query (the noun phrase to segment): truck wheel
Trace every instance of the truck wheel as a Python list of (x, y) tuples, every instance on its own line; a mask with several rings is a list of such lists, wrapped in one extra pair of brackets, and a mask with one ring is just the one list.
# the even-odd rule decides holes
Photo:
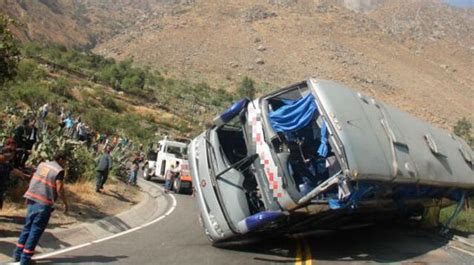
[(148, 169), (145, 169), (143, 175), (144, 179), (149, 181), (150, 179), (151, 181), (151, 176), (148, 171)]
[(178, 193), (182, 193), (181, 182), (180, 178), (175, 178), (173, 185), (173, 188), (174, 192), (180, 194)]

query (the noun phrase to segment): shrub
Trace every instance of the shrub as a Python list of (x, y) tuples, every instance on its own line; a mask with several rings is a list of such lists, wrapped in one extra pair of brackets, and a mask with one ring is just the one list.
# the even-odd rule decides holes
[(228, 105), (231, 101), (232, 103), (233, 98), (232, 94), (221, 88), (219, 88), (216, 92), (211, 103), (216, 106), (223, 106)]
[(109, 96), (104, 95), (106, 96), (102, 97), (102, 104), (107, 108), (115, 112), (121, 113), (123, 111), (124, 107), (117, 103), (114, 99)]
[(143, 89), (145, 81), (145, 77), (143, 73), (132, 73), (134, 74), (130, 74), (124, 77), (121, 83), (121, 88), (126, 91), (127, 91), (133, 88), (138, 88)]
[(34, 81), (29, 80), (25, 82), (14, 85), (10, 87), (9, 96), (15, 101), (21, 101), (25, 103), (34, 109), (44, 104), (53, 100), (54, 96), (48, 89), (47, 85)]
[(42, 48), (40, 44), (36, 42), (25, 42), (21, 47), (21, 53), (26, 57), (32, 57), (36, 56), (40, 54), (42, 50)]
[(89, 180), (93, 178), (94, 174), (94, 160), (91, 153), (87, 149), (82, 142), (78, 142), (67, 138), (61, 134), (59, 130), (52, 131), (47, 131), (39, 135), (40, 144), (36, 145), (29, 159), (29, 163), (33, 165), (37, 165), (41, 162), (47, 160), (52, 160), (56, 151), (61, 151), (65, 152), (68, 158), (67, 177), (67, 182), (75, 182), (79, 180)]
[(454, 133), (465, 140), (471, 147), (472, 148), (474, 148), (474, 138), (471, 131), (472, 127), (472, 123), (465, 117), (461, 118), (463, 119), (458, 120), (455, 126), (454, 127)]
[[(459, 231), (469, 233), (473, 233), (474, 231), (474, 210), (470, 209), (468, 209), (460, 212), (459, 216), (452, 222), (450, 228), (455, 229)], [(455, 211), (456, 205), (455, 205), (448, 207), (441, 210), (440, 215), (439, 221), (443, 224), (445, 224)]]
[(84, 117), (85, 122), (95, 129), (95, 130), (109, 134), (110, 134), (114, 133), (117, 126), (118, 125), (117, 118), (108, 111), (106, 111), (102, 109), (96, 108), (91, 109), (87, 110), (83, 117)]
[(70, 90), (72, 86), (68, 79), (67, 79), (63, 77), (59, 77), (52, 86), (51, 88), (52, 92), (53, 92), (58, 95), (64, 97), (68, 99), (72, 99), (73, 97), (70, 91)]
[(46, 73), (45, 70), (41, 69), (38, 64), (34, 61), (29, 59), (25, 59), (20, 61), (17, 68), (17, 72), (16, 81), (18, 82), (30, 80), (40, 80), (46, 77)]
[(153, 138), (156, 131), (156, 126), (154, 123), (150, 123), (145, 120), (140, 116), (135, 114), (126, 114), (119, 118), (117, 122), (118, 122), (118, 128), (122, 128), (125, 132), (127, 136), (128, 134), (131, 138), (143, 140), (142, 141)]
[(252, 99), (255, 95), (255, 83), (252, 79), (248, 77), (244, 77), (244, 78), (238, 88), (238, 91), (237, 91), (241, 98), (248, 97)]
[(67, 182), (73, 182), (85, 180), (91, 180), (94, 178), (95, 164), (94, 159), (91, 153), (87, 149), (84, 145), (80, 145), (73, 149), (69, 154), (68, 164), (67, 171)]
[(14, 22), (2, 14), (0, 14), (0, 85), (6, 81), (12, 79), (16, 74), (17, 66), (19, 59), (20, 52), (18, 48), (17, 43), (14, 38), (13, 35), (8, 27)]
[[(205, 83), (194, 84), (183, 80), (177, 80), (165, 78), (158, 72), (146, 67), (142, 68), (133, 66), (133, 60), (126, 60), (120, 62), (87, 52), (71, 49), (55, 44), (27, 43), (22, 46), (23, 54), (27, 57), (40, 57), (65, 67), (76, 70), (89, 76), (89, 81), (105, 83), (117, 90), (122, 90), (130, 94), (157, 101), (177, 115), (182, 115), (184, 120), (194, 120), (198, 117), (193, 113), (198, 105), (206, 108), (210, 115), (220, 107), (230, 104), (237, 97), (223, 89), (215, 90)], [(74, 112), (81, 112), (84, 119), (95, 129), (113, 134), (118, 129), (123, 128), (133, 137), (152, 137), (154, 133), (153, 122), (147, 120), (140, 124), (141, 117), (128, 117), (117, 113), (123, 114), (125, 107), (103, 92), (103, 87), (82, 81), (81, 86), (91, 86), (95, 92), (95, 97), (84, 96), (84, 102), (77, 102), (69, 93), (70, 84), (68, 84), (67, 79), (59, 79), (49, 87), (50, 95), (46, 94), (44, 78), (40, 72), (37, 84), (39, 95), (33, 95), (33, 100), (26, 100), (30, 105), (38, 98), (38, 104), (44, 102), (46, 98), (51, 97), (58, 100), (70, 99), (68, 109)], [(255, 93), (254, 82), (248, 78), (244, 78), (241, 85), (244, 96), (251, 96)], [(19, 83), (25, 82), (32, 69), (41, 69), (41, 67), (31, 63), (24, 65), (22, 79)], [(29, 88), (22, 92), (15, 91), (14, 95), (15, 99), (21, 100), (32, 94)], [(186, 132), (190, 131), (189, 124), (174, 124), (170, 127), (181, 132)], [(180, 99), (183, 104), (176, 104), (176, 99)], [(99, 108), (103, 105), (107, 110)], [(1, 97), (5, 92), (0, 91)]]

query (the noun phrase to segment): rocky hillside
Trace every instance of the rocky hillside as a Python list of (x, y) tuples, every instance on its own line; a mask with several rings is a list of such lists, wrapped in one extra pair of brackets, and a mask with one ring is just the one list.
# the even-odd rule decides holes
[(181, 12), (170, 12), (158, 17), (151, 17), (97, 47), (95, 52), (120, 59), (132, 57), (138, 62), (155, 67), (167, 69), (173, 73), (195, 78), (202, 78), (225, 87), (232, 87), (234, 81), (245, 75), (267, 83), (272, 87), (282, 85), (313, 75), (323, 78), (338, 80), (441, 126), (448, 127), (462, 116), (472, 116), (474, 94), (472, 68), (474, 45), (474, 11), (449, 7), (433, 1), (396, 1), (376, 2), (377, 8), (365, 13), (352, 11), (331, 1), (260, 1), (256, 6), (255, 1), (240, 0), (229, 3), (209, 0), (196, 3), (191, 6), (173, 9)]
[(8, 15), (16, 20), (18, 24), (14, 29), (16, 35), (23, 41), (30, 40), (43, 40), (71, 45), (87, 45), (92, 42), (90, 36), (85, 27), (81, 27), (82, 21), (87, 21), (87, 19), (82, 17), (80, 7), (75, 5), (73, 1), (45, 0), (32, 1), (28, 0), (4, 0), (0, 2), (0, 11)]
[[(448, 128), (465, 115), (473, 122), (474, 94), (472, 70), (474, 58), (474, 9), (449, 7), (438, 0), (400, 0), (394, 1), (372, 0), (238, 0), (230, 1), (204, 0), (123, 0), (105, 4), (100, 1), (76, 0), (44, 0), (39, 1), (0, 1), (0, 8), (23, 21), (35, 21), (27, 24), (30, 38), (42, 37), (67, 44), (96, 44), (93, 52), (118, 59), (133, 58), (136, 63), (156, 69), (170, 76), (178, 76), (197, 81), (207, 81), (212, 87), (232, 90), (244, 75), (259, 81), (261, 90), (267, 90), (312, 76), (340, 81), (368, 94), (397, 106), (423, 119)], [(26, 10), (21, 6), (23, 2), (28, 2)]]
[(122, 0), (112, 1), (78, 0), (2, 0), (0, 3), (0, 11), (14, 18), (19, 21), (19, 25), (15, 27), (16, 35), (23, 40), (37, 40), (48, 41), (81, 48), (87, 48), (95, 46), (98, 42), (102, 42), (134, 25), (142, 17), (152, 12), (151, 5), (163, 2), (174, 2), (165, 0)]

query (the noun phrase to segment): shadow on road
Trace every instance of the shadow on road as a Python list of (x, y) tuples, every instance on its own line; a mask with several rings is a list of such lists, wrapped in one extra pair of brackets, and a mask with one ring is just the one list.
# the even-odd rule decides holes
[[(150, 181), (158, 185), (163, 188), (164, 188), (165, 184), (165, 181), (163, 180), (159, 180), (155, 178), (152, 178)], [(188, 197), (192, 195), (192, 191), (187, 191), (183, 193), (177, 193), (173, 191), (171, 191), (173, 195), (178, 196), (188, 196)]]
[(256, 261), (260, 262), (283, 263), (294, 263), (296, 260), (296, 241), (290, 238), (281, 236), (281, 237), (256, 238), (244, 239), (243, 241), (233, 242), (228, 242), (221, 244), (214, 245), (216, 247), (225, 250), (232, 251), (249, 253), (259, 255), (253, 258)]
[(69, 247), (72, 245), (68, 243), (61, 240), (53, 234), (48, 231), (45, 231), (41, 237), (39, 245), (51, 249), (57, 249)]
[[(395, 225), (381, 225), (351, 230), (341, 231), (332, 231), (324, 233), (316, 233), (304, 236), (305, 244), (309, 245), (313, 259), (320, 261), (352, 261), (375, 262), (399, 262), (417, 258), (444, 246), (449, 242), (449, 239), (441, 237), (431, 232), (421, 230), (418, 228), (407, 225)], [(233, 251), (245, 252), (258, 254), (269, 255), (269, 258), (254, 258), (255, 260), (275, 262), (295, 262), (296, 246), (296, 239), (285, 237), (279, 237), (277, 238), (271, 238), (246, 244), (219, 246), (222, 248)], [(272, 256), (276, 257), (274, 260)]]
[(156, 178), (152, 178), (152, 179), (148, 181), (154, 182), (154, 183), (159, 185), (164, 186), (165, 181), (164, 180), (160, 180)]
[(346, 231), (340, 231), (336, 233), (317, 237), (312, 237), (308, 241), (313, 252), (313, 256), (318, 260), (335, 261), (333, 260), (364, 261), (387, 262), (397, 262), (416, 258), (446, 245), (450, 241), (431, 232), (421, 230), (418, 228), (405, 225), (390, 225), (384, 226), (380, 225), (361, 229)]
[(68, 256), (57, 258), (46, 259), (38, 260), (37, 259), (36, 264), (61, 264), (88, 263), (108, 263), (117, 262), (122, 259), (128, 258), (128, 256), (110, 256), (96, 255), (93, 255), (89, 256)]
[(8, 242), (0, 241), (0, 254), (6, 255), (7, 256), (11, 256), (13, 254), (13, 250), (16, 248), (16, 244)]
[[(65, 248), (71, 246), (69, 243), (64, 242), (60, 240), (48, 231), (45, 231), (41, 238), (41, 240), (39, 244), (39, 246), (43, 246), (43, 248), (46, 244), (48, 248), (55, 249)], [(6, 255), (7, 256), (11, 256), (13, 252), (13, 251), (16, 247), (16, 244), (11, 242), (1, 241), (0, 242), (0, 254)]]

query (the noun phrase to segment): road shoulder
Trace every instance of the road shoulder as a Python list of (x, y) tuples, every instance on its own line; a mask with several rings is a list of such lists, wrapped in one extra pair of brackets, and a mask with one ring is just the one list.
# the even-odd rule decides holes
[[(85, 222), (72, 227), (48, 229), (44, 233), (36, 250), (39, 255), (50, 252), (75, 246), (102, 239), (140, 226), (155, 219), (164, 214), (170, 205), (170, 201), (166, 197), (160, 188), (155, 184), (143, 180), (139, 180), (139, 186), (143, 198), (141, 202), (124, 212), (90, 223)], [(12, 259), (4, 253), (11, 253), (15, 246), (17, 237), (5, 237), (0, 239), (0, 247), (3, 251), (0, 255), (0, 263), (7, 262)]]

